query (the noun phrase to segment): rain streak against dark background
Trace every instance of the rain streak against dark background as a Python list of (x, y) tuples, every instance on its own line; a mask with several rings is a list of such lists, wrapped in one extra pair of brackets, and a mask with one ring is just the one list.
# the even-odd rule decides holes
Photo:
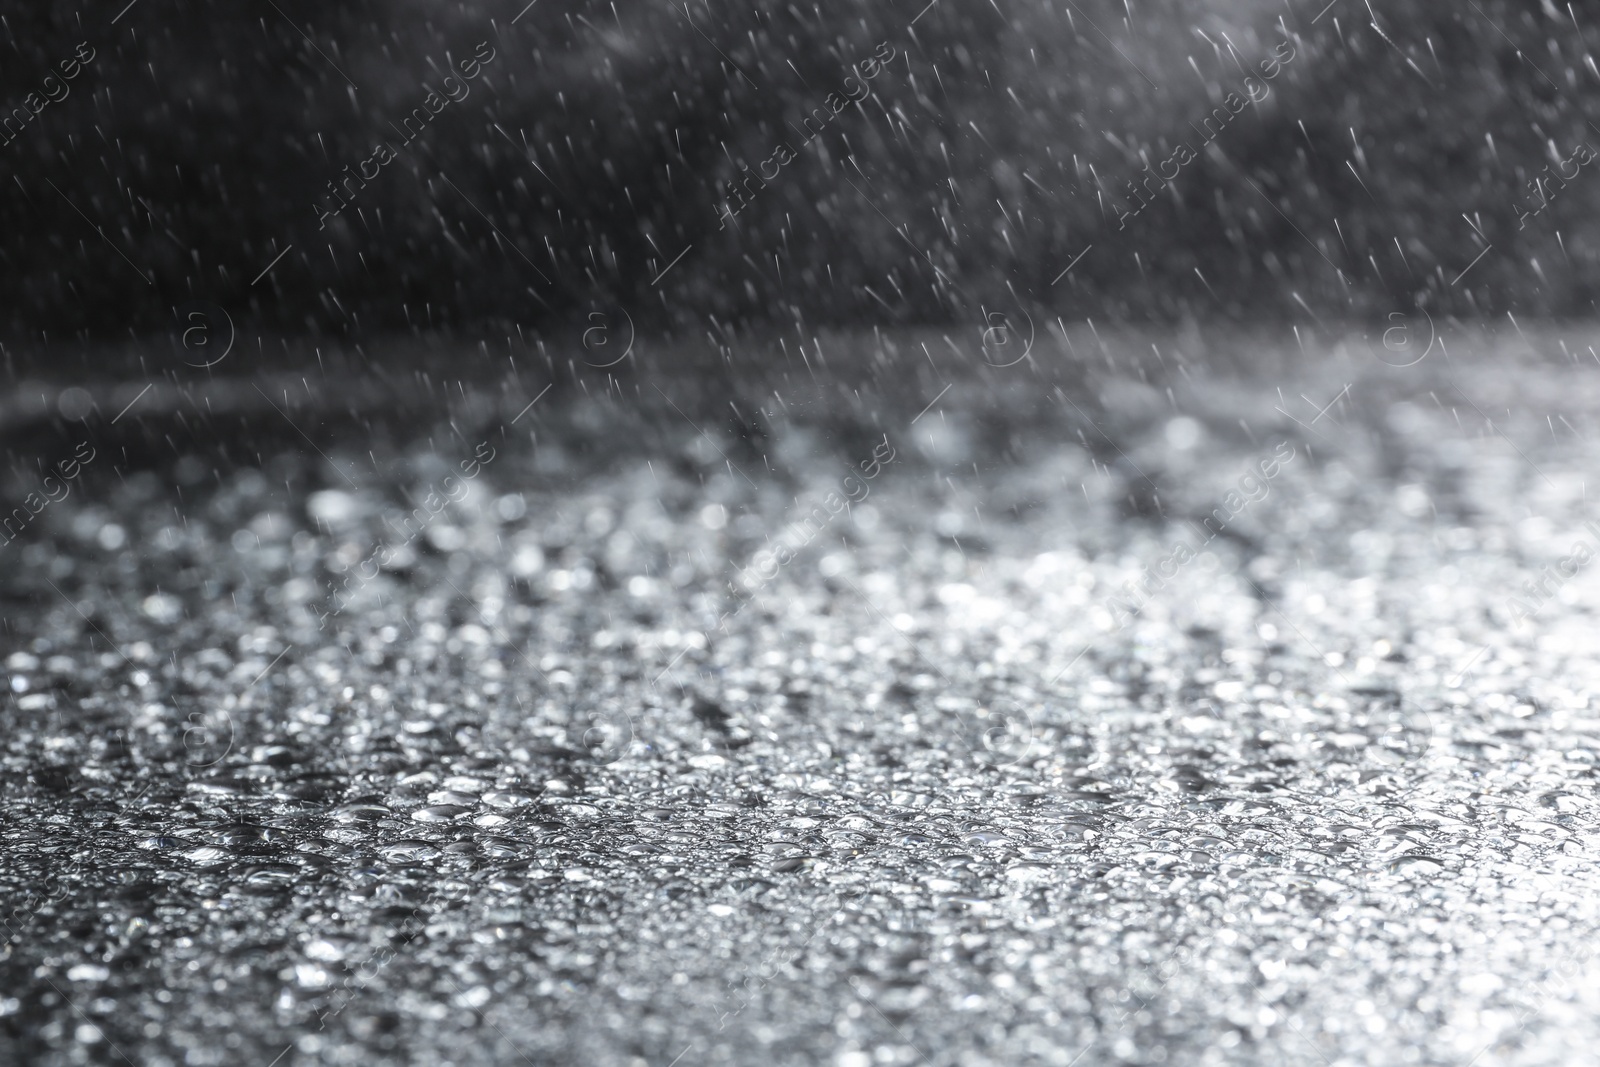
[[(1471, 4), (1192, 0), (785, 4), (541, 3), (519, 12), (487, 3), (141, 3), (121, 17), (56, 4), (12, 9), (0, 24), (0, 99), (14, 109), (85, 42), (93, 55), (62, 99), (8, 131), (0, 156), (12, 179), (0, 207), (0, 275), (8, 333), (36, 340), (114, 339), (174, 330), (174, 307), (199, 300), (225, 308), (244, 332), (349, 338), (371, 331), (450, 331), (466, 338), (577, 326), (594, 307), (627, 306), (640, 329), (764, 328), (975, 322), (998, 303), (1078, 319), (1283, 321), (1309, 307), (1326, 320), (1379, 320), (1394, 307), (1461, 316), (1591, 314), (1600, 268), (1593, 239), (1600, 186), (1586, 170), (1523, 228), (1518, 215), (1578, 143), (1600, 137), (1586, 118), (1600, 90), (1579, 7), (1487, 0)], [(1284, 44), (1292, 57), (1236, 119), (1120, 232), (1117, 215), (1134, 201), (1127, 184), (1186, 140)], [(802, 123), (884, 41), (894, 56), (869, 89), (806, 144)], [(495, 56), (408, 146), (401, 123), (483, 41)], [(316, 207), (385, 140), (399, 152), (324, 230)], [(727, 183), (756, 174), (785, 141), (796, 156), (724, 226)], [(1489, 244), (1498, 250), (1460, 285), (1450, 281)], [(1089, 245), (1091, 256), (1064, 278), (1059, 275)], [(251, 282), (289, 245), (267, 280)]]

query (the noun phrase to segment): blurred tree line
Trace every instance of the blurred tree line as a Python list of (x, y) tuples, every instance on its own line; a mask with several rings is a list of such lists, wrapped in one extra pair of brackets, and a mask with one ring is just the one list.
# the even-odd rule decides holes
[[(124, 337), (173, 328), (174, 308), (199, 299), (225, 307), (244, 332), (328, 335), (444, 329), (476, 337), (582, 322), (592, 308), (624, 306), (641, 329), (775, 323), (809, 326), (974, 321), (994, 306), (1074, 318), (1358, 318), (1416, 306), (1452, 314), (1593, 314), (1600, 179), (1571, 160), (1580, 142), (1600, 149), (1600, 132), (1583, 117), (1600, 84), (1588, 42), (1600, 33), (1563, 4), (1388, 0), (1373, 20), (1362, 0), (969, 0), (739, 4), (579, 0), (497, 3), (144, 0), (85, 9), (40, 5), (0, 17), (0, 106), (13, 118), (0, 149), (10, 191), (0, 202), (0, 264), (10, 338)], [(1250, 76), (1267, 88), (1205, 146), (1200, 131)], [(1195, 151), (1174, 177), (1134, 189), (1182, 145)], [(1260, 64), (1286, 44), (1293, 56), (1264, 84)], [(94, 54), (68, 82), (61, 69), (84, 45)], [(868, 80), (861, 65), (886, 47), (891, 58)]]

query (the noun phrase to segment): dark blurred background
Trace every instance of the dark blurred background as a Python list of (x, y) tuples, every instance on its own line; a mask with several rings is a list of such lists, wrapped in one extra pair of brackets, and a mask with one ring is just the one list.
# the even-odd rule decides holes
[[(1397, 306), (1459, 316), (1593, 314), (1600, 183), (1586, 166), (1530, 218), (1531, 187), (1600, 136), (1584, 115), (1600, 93), (1584, 12), (1549, 2), (1408, 0), (968, 0), (677, 5), (616, 0), (485, 3), (116, 0), (91, 6), (14, 4), (0, 19), (0, 100), (9, 115), (56, 92), (62, 62), (92, 52), (62, 98), (8, 129), (0, 158), (9, 179), (0, 210), (4, 332), (18, 345), (123, 339), (173, 331), (188, 301), (223, 307), (241, 332), (333, 338), (415, 331), (474, 337), (579, 325), (595, 307), (625, 308), (638, 329), (703, 334), (709, 325), (819, 328), (974, 321), (990, 305), (1127, 321), (1376, 319)], [(1246, 108), (1120, 232), (1128, 180), (1198, 137), (1193, 129), (1286, 41), (1292, 54), (1259, 104)], [(848, 106), (806, 147), (794, 131), (884, 41), (894, 55), (861, 104)], [(407, 147), (396, 128), (483, 41), (494, 51), (462, 100), (448, 103)], [(322, 230), (317, 205), (384, 140), (400, 151)], [(785, 142), (797, 155), (724, 226), (726, 182), (758, 169)]]

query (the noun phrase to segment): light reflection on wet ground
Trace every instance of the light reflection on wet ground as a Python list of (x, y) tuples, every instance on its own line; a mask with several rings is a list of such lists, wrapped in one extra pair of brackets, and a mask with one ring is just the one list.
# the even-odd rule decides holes
[[(1325, 379), (1184, 391), (1181, 416), (1154, 386), (1108, 392), (1093, 446), (956, 389), (919, 415), (920, 396), (854, 423), (774, 413), (756, 435), (714, 418), (652, 424), (580, 397), (541, 423), (536, 448), (492, 420), (368, 462), (366, 440), (324, 448), (346, 478), (293, 444), (213, 477), (209, 461), (99, 479), (40, 515), (38, 532), (6, 547), (5, 895), (10, 939), (0, 958), (0, 1031), (16, 1056), (41, 1062), (231, 1063), (363, 1062), (806, 1063), (1576, 1063), (1596, 1037), (1587, 946), (1595, 929), (1595, 573), (1574, 547), (1587, 542), (1588, 387), (1550, 368), (1514, 381), (1488, 366), (1461, 378), (1461, 395)], [(882, 439), (894, 450), (847, 507), (826, 504)], [(754, 564), (784, 535), (792, 548), (782, 565)], [(809, 540), (791, 531), (822, 507)]]

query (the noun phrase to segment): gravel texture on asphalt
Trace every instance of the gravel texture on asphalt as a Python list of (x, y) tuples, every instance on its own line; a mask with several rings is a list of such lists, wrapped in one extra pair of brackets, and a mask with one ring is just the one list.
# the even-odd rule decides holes
[[(906, 380), (877, 398), (806, 390), (665, 388), (649, 412), (601, 390), (461, 391), (450, 416), (371, 434), (352, 424), (314, 430), (285, 391), (278, 433), (234, 434), (221, 461), (179, 411), (124, 419), (182, 447), (138, 458), (103, 419), (29, 447), (48, 465), (77, 456), (82, 469), (2, 553), (3, 658), (0, 1060), (282, 1067), (299, 1063), (536, 1064), (1548, 1064), (1584, 1062), (1600, 1041), (1600, 993), (1591, 956), (1600, 918), (1596, 789), (1600, 512), (1585, 503), (1598, 373), (1559, 358), (1511, 363), (1493, 345), (1401, 372), (1336, 357), (1281, 375), (1102, 379), (1094, 409), (1036, 386)], [(32, 461), (7, 484), (7, 507), (44, 488)]]

